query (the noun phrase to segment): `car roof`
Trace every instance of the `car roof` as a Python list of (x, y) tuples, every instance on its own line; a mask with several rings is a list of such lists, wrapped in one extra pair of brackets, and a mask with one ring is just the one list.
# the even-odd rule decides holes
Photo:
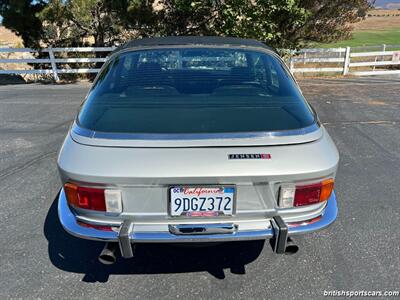
[(152, 46), (154, 47), (161, 46), (165, 46), (172, 45), (170, 46), (185, 45), (219, 45), (242, 46), (257, 47), (261, 48), (268, 49), (274, 52), (278, 52), (275, 49), (261, 42), (254, 39), (248, 39), (233, 37), (204, 36), (203, 36), (168, 36), (170, 37), (165, 37), (147, 38), (137, 39), (129, 41), (115, 49), (114, 52), (119, 52), (119, 51), (131, 48)]

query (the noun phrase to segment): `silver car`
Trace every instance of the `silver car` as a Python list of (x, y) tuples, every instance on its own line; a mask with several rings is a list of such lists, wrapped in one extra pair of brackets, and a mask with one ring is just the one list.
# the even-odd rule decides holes
[(320, 123), (315, 112), (303, 97), (299, 88), (286, 66), (275, 50), (258, 41), (245, 39), (210, 37), (169, 37), (135, 40), (127, 43), (113, 52), (98, 74), (62, 146), (58, 159), (58, 166), (63, 186), (59, 196), (58, 211), (61, 223), (66, 231), (77, 237), (107, 242), (99, 258), (104, 263), (114, 263), (118, 247), (123, 258), (133, 257), (135, 243), (197, 243), (271, 239), (275, 253), (295, 252), (297, 248), (290, 237), (322, 229), (333, 223), (337, 215), (337, 205), (333, 187), (339, 159), (337, 150), (327, 131)]

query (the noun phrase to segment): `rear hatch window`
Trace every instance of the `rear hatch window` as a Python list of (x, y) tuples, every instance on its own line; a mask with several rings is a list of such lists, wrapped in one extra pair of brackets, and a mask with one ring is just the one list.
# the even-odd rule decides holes
[(268, 52), (226, 48), (194, 48), (158, 49), (124, 52), (113, 58), (99, 75), (79, 113), (77, 122), (81, 127), (98, 132), (116, 133), (167, 134), (225, 133), (244, 132), (262, 132), (300, 129), (311, 125), (315, 121), (313, 115), (294, 82), (278, 58)]

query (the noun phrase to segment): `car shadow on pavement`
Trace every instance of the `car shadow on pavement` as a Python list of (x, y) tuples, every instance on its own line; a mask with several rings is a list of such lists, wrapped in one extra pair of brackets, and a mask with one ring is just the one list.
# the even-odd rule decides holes
[(87, 282), (107, 282), (110, 275), (115, 274), (156, 274), (198, 272), (206, 271), (218, 279), (225, 279), (224, 269), (230, 269), (230, 272), (237, 274), (246, 274), (245, 265), (257, 259), (264, 247), (264, 241), (233, 242), (204, 247), (181, 247), (165, 244), (136, 244), (135, 258), (129, 259), (118, 258), (115, 264), (108, 266), (98, 263), (98, 257), (105, 243), (85, 240), (74, 237), (64, 231), (59, 221), (57, 212), (58, 194), (47, 213), (44, 228), (44, 234), (48, 242), (48, 249), (49, 257), (53, 265), (60, 269), (65, 271), (84, 274), (82, 281)]

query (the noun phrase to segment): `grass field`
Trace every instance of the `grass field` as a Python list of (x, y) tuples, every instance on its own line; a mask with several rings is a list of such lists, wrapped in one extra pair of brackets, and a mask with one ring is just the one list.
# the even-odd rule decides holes
[(385, 44), (390, 45), (400, 45), (400, 27), (396, 28), (384, 30), (377, 30), (369, 31), (365, 30), (359, 31), (353, 31), (353, 38), (348, 40), (344, 40), (336, 43), (317, 45), (325, 48), (328, 47), (344, 47), (348, 46), (352, 47), (361, 46), (369, 46)]
[(353, 47), (360, 46), (368, 46), (385, 44), (390, 45), (400, 45), (400, 10), (371, 10), (368, 17), (360, 22), (354, 24), (353, 38), (335, 43), (316, 45), (318, 47), (340, 47), (349, 46)]

